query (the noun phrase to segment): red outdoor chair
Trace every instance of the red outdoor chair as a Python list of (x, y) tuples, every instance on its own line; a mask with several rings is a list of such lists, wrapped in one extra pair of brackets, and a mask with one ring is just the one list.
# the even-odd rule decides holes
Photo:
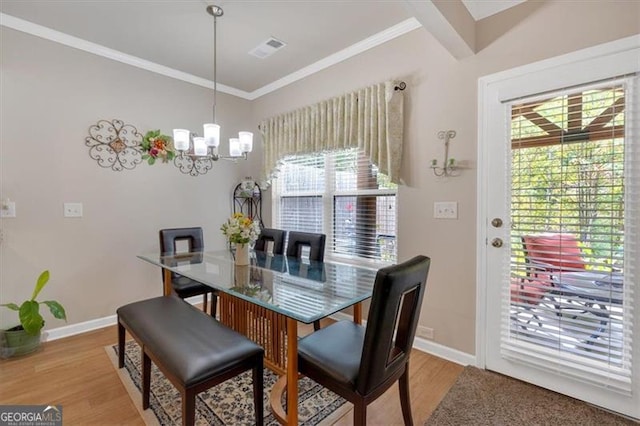
[(559, 313), (560, 307), (553, 295), (554, 275), (563, 272), (573, 272), (585, 270), (586, 263), (584, 259), (576, 237), (570, 234), (558, 233), (547, 233), (543, 234), (522, 236), (522, 241), (526, 267), (526, 276), (512, 277), (510, 285), (512, 302), (530, 312), (532, 318), (526, 323), (529, 324), (534, 318), (541, 327), (542, 323), (534, 308), (547, 300), (555, 307), (557, 315)]
[(617, 273), (587, 269), (588, 262), (583, 255), (579, 240), (574, 235), (562, 233), (547, 233), (538, 235), (528, 235), (522, 237), (526, 269), (526, 274), (511, 281), (511, 294), (512, 306), (526, 310), (531, 314), (528, 324), (534, 319), (542, 326), (541, 316), (544, 310), (554, 313), (558, 316), (570, 318), (575, 323), (585, 323), (596, 319), (598, 324), (587, 340), (587, 344), (592, 344), (594, 339), (601, 337), (606, 333), (610, 318), (610, 310), (613, 305), (622, 305), (622, 273)]
[(551, 272), (576, 272), (585, 270), (586, 266), (578, 240), (575, 236), (570, 234), (557, 233), (555, 234), (544, 234), (523, 236), (522, 239), (526, 262), (536, 264), (536, 268), (541, 267)]

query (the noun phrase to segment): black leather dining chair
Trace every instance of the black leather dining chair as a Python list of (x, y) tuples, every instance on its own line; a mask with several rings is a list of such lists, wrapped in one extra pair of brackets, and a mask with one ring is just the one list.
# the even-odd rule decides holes
[(319, 233), (310, 233), (306, 232), (290, 231), (287, 244), (286, 255), (289, 257), (295, 257), (299, 258), (302, 257), (302, 249), (307, 246), (310, 250), (309, 255), (309, 260), (318, 261), (323, 261), (325, 248), (326, 235)]
[[(191, 227), (189, 228), (178, 228), (162, 229), (159, 231), (160, 249), (163, 254), (171, 255), (176, 254), (176, 244), (181, 241), (187, 242), (188, 246), (188, 252), (198, 252), (204, 250), (204, 241), (202, 227)], [(217, 294), (215, 290), (208, 286), (172, 272), (172, 287), (176, 294), (182, 299), (188, 298), (194, 296), (203, 295), (203, 311), (207, 312), (208, 306), (208, 294), (211, 294), (211, 316), (215, 317), (217, 313)], [(165, 277), (163, 272), (163, 281), (164, 283)]]
[(414, 339), (430, 266), (430, 258), (423, 256), (417, 256), (401, 264), (380, 269), (376, 276), (366, 328), (353, 322), (345, 320), (335, 323), (302, 338), (298, 343), (298, 368), (300, 373), (308, 377), (354, 404), (354, 426), (366, 425), (366, 407), (399, 380), (400, 401), (405, 425), (413, 425), (409, 391), (409, 358)]
[[(326, 234), (302, 232), (295, 231), (290, 231), (286, 251), (288, 257), (292, 257), (301, 258), (303, 247), (309, 247), (309, 260), (322, 262), (324, 259), (324, 255), (326, 238)], [(315, 331), (320, 330), (320, 321), (317, 320), (313, 322)]]
[(272, 253), (275, 255), (284, 255), (284, 244), (286, 235), (286, 231), (277, 229), (267, 228), (263, 228), (254, 245), (254, 250), (257, 251), (265, 252), (268, 246), (268, 241), (273, 243)]

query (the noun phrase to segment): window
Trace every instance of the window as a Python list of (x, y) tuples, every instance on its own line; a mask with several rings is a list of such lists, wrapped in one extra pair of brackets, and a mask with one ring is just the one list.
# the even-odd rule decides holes
[(396, 259), (396, 195), (397, 187), (371, 163), (366, 155), (355, 149), (293, 157), (284, 161), (274, 185), (274, 226), (285, 230), (323, 233), (327, 235), (326, 256), (394, 263)]
[(628, 260), (625, 251), (625, 221), (631, 213), (625, 207), (625, 193), (632, 187), (625, 157), (629, 149), (629, 139), (625, 137), (627, 81), (621, 80), (515, 102), (511, 106), (511, 296), (510, 317), (507, 323), (510, 340), (504, 348), (518, 351), (525, 346), (529, 353), (547, 354), (551, 350), (560, 358), (576, 366), (596, 368), (609, 378), (619, 376), (623, 388), (628, 385), (631, 361), (631, 292), (629, 279), (624, 279)]

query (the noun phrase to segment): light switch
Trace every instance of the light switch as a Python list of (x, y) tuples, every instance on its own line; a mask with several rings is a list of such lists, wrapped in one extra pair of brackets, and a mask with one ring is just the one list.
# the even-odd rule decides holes
[(447, 219), (458, 219), (457, 202), (434, 202), (434, 218)]
[(82, 217), (83, 215), (83, 207), (82, 203), (64, 203), (64, 217)]

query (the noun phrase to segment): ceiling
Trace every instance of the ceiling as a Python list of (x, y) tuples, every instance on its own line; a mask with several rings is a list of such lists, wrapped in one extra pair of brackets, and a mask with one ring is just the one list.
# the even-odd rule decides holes
[(462, 2), (466, 7), (474, 19), (477, 21), (493, 15), (524, 2), (525, 0), (462, 0)]
[[(247, 97), (275, 84), (300, 77), (421, 26), (412, 16), (404, 1), (378, 1), (358, 0), (344, 1), (322, 0), (238, 1), (220, 0), (216, 3), (224, 8), (224, 15), (217, 20), (217, 73), (219, 89)], [(51, 38), (59, 38), (76, 47), (86, 41), (90, 42), (89, 51), (106, 47), (115, 51), (112, 55), (125, 54), (132, 62), (139, 58), (201, 79), (213, 80), (213, 18), (204, 10), (213, 0), (188, 1), (58, 0), (1, 0), (2, 24), (36, 34), (44, 32)], [(462, 0), (474, 19), (478, 20), (525, 0)], [(286, 46), (263, 60), (247, 54), (271, 36), (285, 42)]]

